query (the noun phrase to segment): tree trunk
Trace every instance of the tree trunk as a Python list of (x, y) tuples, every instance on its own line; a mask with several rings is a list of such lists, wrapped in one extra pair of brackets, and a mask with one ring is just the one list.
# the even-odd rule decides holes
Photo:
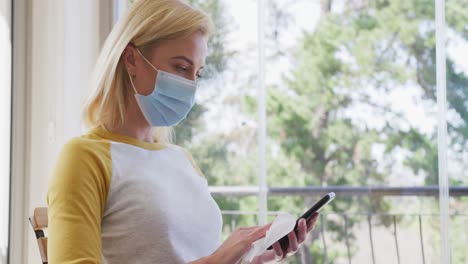
[(321, 8), (323, 13), (327, 13), (330, 12), (332, 4), (332, 0), (322, 0), (321, 3)]

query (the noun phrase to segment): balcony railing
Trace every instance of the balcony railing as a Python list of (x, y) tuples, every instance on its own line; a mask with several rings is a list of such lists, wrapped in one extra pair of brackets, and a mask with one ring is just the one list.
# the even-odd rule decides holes
[[(329, 245), (331, 241), (327, 241), (325, 220), (328, 217), (338, 218), (342, 219), (343, 225), (342, 233), (346, 250), (346, 259), (347, 263), (352, 263), (353, 257), (350, 242), (349, 222), (351, 217), (360, 217), (364, 218), (366, 223), (370, 248), (367, 263), (377, 264), (376, 255), (376, 236), (374, 233), (372, 221), (376, 218), (380, 218), (384, 217), (391, 220), (388, 227), (393, 235), (393, 249), (388, 248), (389, 251), (393, 250), (396, 256), (393, 256), (395, 263), (409, 263), (401, 256), (402, 244), (401, 232), (398, 219), (405, 217), (411, 217), (416, 221), (418, 233), (418, 251), (412, 251), (412, 254), (420, 254), (420, 264), (433, 263), (433, 260), (428, 260), (428, 246), (426, 245), (424, 227), (424, 219), (438, 217), (438, 214), (392, 214), (388, 213), (342, 214), (332, 213), (334, 214), (322, 214), (315, 231), (316, 242), (320, 243), (323, 250), (321, 253), (324, 263), (329, 263)], [(326, 187), (272, 187), (268, 188), (268, 195), (275, 196), (319, 196), (331, 192), (335, 192), (337, 197), (372, 196), (394, 196), (437, 197), (439, 192), (437, 186), (411, 187), (357, 187), (335, 186), (328, 186)], [(253, 196), (258, 195), (258, 187), (244, 187), (240, 186), (233, 187), (213, 186), (209, 188), (214, 197), (236, 197)], [(239, 217), (244, 216), (253, 217), (256, 222), (258, 212), (234, 211), (222, 211), (225, 218), (230, 219), (230, 227), (231, 231), (235, 230), (238, 224)], [(451, 197), (468, 197), (468, 187), (458, 187), (452, 186), (449, 193)], [(468, 221), (468, 213), (466, 214), (452, 214), (450, 218), (459, 217), (464, 217)], [(308, 264), (302, 256), (297, 263)], [(269, 212), (266, 214), (274, 216), (280, 212)]]
[[(388, 196), (437, 196), (439, 193), (439, 186), (405, 187), (360, 187), (338, 186), (327, 186), (323, 187), (309, 186), (304, 187), (271, 187), (267, 188), (268, 195), (307, 196), (323, 195), (330, 192), (334, 192), (339, 196), (367, 196), (371, 195)], [(258, 195), (260, 189), (256, 186), (211, 186), (210, 191), (213, 196), (249, 196)], [(450, 196), (468, 196), (468, 187), (462, 186), (451, 186), (449, 190)]]

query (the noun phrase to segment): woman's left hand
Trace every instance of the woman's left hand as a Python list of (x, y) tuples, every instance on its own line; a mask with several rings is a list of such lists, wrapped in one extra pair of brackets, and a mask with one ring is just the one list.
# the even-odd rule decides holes
[(318, 218), (319, 214), (320, 213), (316, 213), (310, 218), (308, 222), (303, 218), (299, 220), (298, 225), (298, 229), (297, 234), (292, 230), (288, 235), (289, 245), (287, 250), (283, 251), (279, 242), (275, 242), (272, 246), (273, 249), (267, 251), (261, 255), (256, 257), (251, 263), (256, 264), (266, 263), (274, 261), (280, 261), (296, 253), (300, 247), (305, 241), (308, 234), (313, 228)]

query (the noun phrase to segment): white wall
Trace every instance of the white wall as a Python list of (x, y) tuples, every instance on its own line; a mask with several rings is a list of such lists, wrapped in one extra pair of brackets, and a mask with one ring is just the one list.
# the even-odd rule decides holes
[[(18, 25), (25, 24), (20, 30), (24, 31), (23, 37), (28, 45), (18, 46), (18, 61), (14, 58), (14, 71), (24, 70), (24, 76), (14, 76), (19, 79), (14, 87), (18, 103), (14, 110), (18, 122), (24, 119), (23, 124), (14, 125), (14, 136), (24, 126), (26, 133), (15, 136), (14, 143), (23, 143), (14, 147), (14, 156), (13, 172), (16, 183), (13, 188), (15, 202), (13, 217), (18, 220), (16, 226), (12, 226), (14, 238), (11, 263), (39, 263), (40, 259), (35, 238), (27, 220), (35, 207), (46, 206), (47, 185), (59, 151), (64, 143), (72, 137), (81, 134), (81, 106), (88, 92), (88, 82), (102, 41), (107, 34), (111, 24), (112, 1), (76, 0), (65, 1), (57, 0), (20, 0), (23, 9), (15, 9), (15, 19), (23, 18)], [(21, 243), (26, 246), (19, 249)]]
[(10, 152), (10, 132), (11, 86), (11, 2), (7, 0), (0, 0), (0, 87), (0, 264), (6, 263), (6, 258), (8, 246), (9, 204)]

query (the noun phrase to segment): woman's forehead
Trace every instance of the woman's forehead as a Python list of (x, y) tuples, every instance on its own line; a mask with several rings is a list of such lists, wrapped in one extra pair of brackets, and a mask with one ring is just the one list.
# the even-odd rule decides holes
[(152, 55), (153, 57), (164, 58), (185, 57), (193, 61), (194, 65), (198, 67), (204, 65), (205, 58), (207, 53), (207, 38), (200, 33), (195, 33), (188, 36), (180, 38), (175, 39), (165, 40), (157, 44)]

